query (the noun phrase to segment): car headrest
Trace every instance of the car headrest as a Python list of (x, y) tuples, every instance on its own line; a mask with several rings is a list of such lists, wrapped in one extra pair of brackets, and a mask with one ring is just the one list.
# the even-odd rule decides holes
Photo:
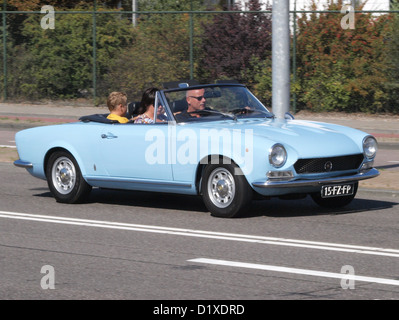
[(173, 112), (181, 112), (187, 110), (188, 106), (187, 100), (185, 98), (181, 100), (177, 100), (173, 102)]
[(137, 116), (139, 114), (139, 110), (140, 102), (136, 101), (134, 102), (130, 102), (128, 105), (128, 107), (127, 116), (125, 117), (129, 118)]

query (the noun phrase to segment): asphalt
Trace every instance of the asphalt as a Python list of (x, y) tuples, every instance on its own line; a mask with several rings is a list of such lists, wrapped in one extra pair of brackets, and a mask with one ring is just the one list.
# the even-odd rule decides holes
[[(354, 114), (332, 113), (312, 113), (300, 112), (295, 115), (295, 119), (310, 120), (338, 124), (358, 129), (374, 135), (377, 139), (380, 151), (387, 150), (391, 150), (388, 157), (393, 157), (388, 165), (385, 159), (379, 159), (377, 154), (375, 165), (380, 171), (380, 176), (376, 178), (363, 181), (360, 182), (359, 191), (366, 192), (382, 192), (390, 194), (394, 196), (399, 196), (399, 116)], [(65, 123), (78, 121), (79, 117), (86, 115), (100, 113), (107, 113), (108, 109), (104, 106), (96, 107), (81, 103), (68, 104), (52, 103), (35, 104), (25, 103), (0, 103), (0, 128), (19, 130), (36, 126)]]

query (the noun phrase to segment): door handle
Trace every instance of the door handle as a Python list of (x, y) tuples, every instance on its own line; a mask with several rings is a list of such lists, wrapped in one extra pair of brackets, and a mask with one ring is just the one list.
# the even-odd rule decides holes
[(101, 138), (104, 139), (112, 139), (117, 138), (117, 136), (113, 134), (108, 132), (107, 134), (101, 134)]

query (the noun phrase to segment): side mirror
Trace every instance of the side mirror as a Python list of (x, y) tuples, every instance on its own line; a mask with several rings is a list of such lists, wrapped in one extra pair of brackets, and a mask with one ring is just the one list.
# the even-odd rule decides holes
[(294, 116), (289, 112), (286, 112), (284, 116), (285, 119), (288, 120), (294, 120)]

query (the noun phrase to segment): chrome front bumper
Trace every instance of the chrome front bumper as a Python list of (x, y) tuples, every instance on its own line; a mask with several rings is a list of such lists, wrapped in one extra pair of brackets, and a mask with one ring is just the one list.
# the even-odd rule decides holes
[(319, 179), (314, 179), (306, 180), (302, 179), (298, 180), (277, 180), (270, 179), (263, 181), (256, 181), (252, 183), (253, 187), (260, 188), (281, 188), (304, 187), (315, 187), (327, 184), (335, 184), (342, 183), (351, 182), (368, 179), (376, 177), (380, 174), (378, 170), (373, 168), (365, 172), (352, 175), (331, 177)]
[(15, 161), (14, 160), (14, 165), (18, 167), (27, 168), (32, 168), (33, 166), (33, 164), (29, 162), (23, 161), (19, 159)]

